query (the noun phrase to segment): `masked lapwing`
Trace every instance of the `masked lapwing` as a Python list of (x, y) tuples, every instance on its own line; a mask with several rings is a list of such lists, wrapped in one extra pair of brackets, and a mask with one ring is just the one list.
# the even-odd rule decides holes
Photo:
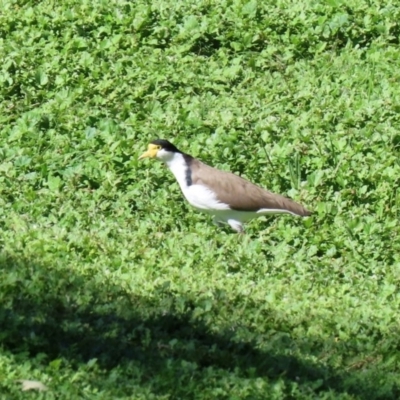
[(200, 211), (212, 215), (217, 226), (225, 223), (239, 233), (243, 233), (243, 223), (264, 215), (279, 213), (285, 213), (305, 217), (311, 215), (310, 211), (292, 200), (259, 187), (235, 174), (216, 169), (205, 164), (191, 156), (182, 152), (175, 146), (167, 140), (157, 139), (150, 143), (146, 152), (141, 155), (138, 159), (154, 158), (165, 163), (174, 175), (185, 197), (191, 206)]

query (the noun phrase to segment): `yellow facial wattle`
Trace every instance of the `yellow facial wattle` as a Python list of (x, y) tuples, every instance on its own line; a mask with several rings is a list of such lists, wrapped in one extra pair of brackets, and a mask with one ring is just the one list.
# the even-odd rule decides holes
[(148, 147), (147, 151), (142, 154), (139, 158), (139, 160), (146, 158), (156, 158), (157, 154), (161, 147), (161, 146), (153, 144), (149, 144)]

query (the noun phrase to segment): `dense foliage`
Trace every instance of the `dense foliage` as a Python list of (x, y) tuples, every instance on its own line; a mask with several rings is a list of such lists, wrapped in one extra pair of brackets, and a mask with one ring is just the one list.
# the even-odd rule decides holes
[[(4, 0), (0, 2), (0, 244), (0, 399), (26, 398), (18, 379), (38, 380), (48, 386), (48, 391), (33, 393), (35, 398), (80, 399), (396, 399), (400, 397), (399, 307), (400, 257), (399, 226), (400, 132), (400, 4), (396, 1), (219, 0), (135, 1), (86, 0), (44, 1)], [(136, 160), (152, 138), (168, 138), (183, 150), (219, 168), (234, 171), (263, 186), (298, 200), (316, 213), (306, 220), (282, 216), (263, 218), (248, 225), (246, 235), (239, 236), (213, 226), (210, 219), (188, 208), (172, 175), (158, 163)]]

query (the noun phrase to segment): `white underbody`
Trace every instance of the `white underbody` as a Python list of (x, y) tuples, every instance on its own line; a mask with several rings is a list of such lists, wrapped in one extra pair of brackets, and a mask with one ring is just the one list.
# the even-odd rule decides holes
[(197, 210), (214, 216), (214, 223), (218, 224), (225, 223), (229, 224), (232, 228), (238, 232), (243, 232), (243, 223), (247, 222), (254, 218), (269, 214), (283, 213), (296, 215), (289, 211), (278, 209), (261, 209), (256, 212), (252, 212), (232, 210), (228, 204), (223, 203), (218, 200), (216, 194), (209, 188), (205, 186), (193, 184), (188, 187), (186, 180), (186, 172), (187, 166), (181, 153), (174, 153), (172, 157), (168, 160), (163, 160), (174, 175), (185, 197), (191, 206)]

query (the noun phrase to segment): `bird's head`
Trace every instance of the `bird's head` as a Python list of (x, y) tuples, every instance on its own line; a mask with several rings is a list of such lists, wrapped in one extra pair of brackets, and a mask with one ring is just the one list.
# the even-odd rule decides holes
[(148, 146), (147, 151), (142, 154), (138, 159), (151, 158), (155, 158), (161, 161), (166, 162), (172, 159), (176, 153), (181, 153), (173, 144), (166, 140), (158, 139), (151, 142)]

